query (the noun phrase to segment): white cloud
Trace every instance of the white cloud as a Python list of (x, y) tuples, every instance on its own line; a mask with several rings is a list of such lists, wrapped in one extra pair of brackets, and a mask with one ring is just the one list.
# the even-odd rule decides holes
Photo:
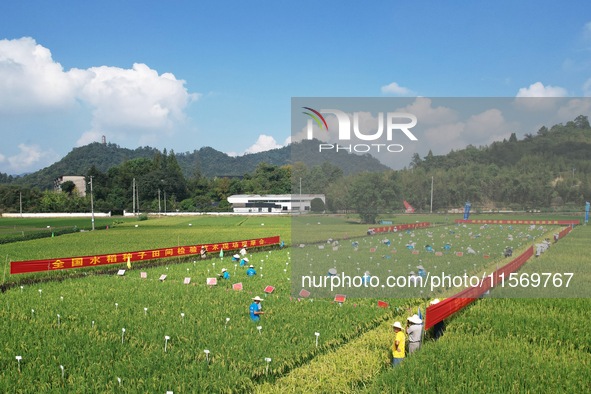
[(498, 141), (510, 136), (509, 127), (505, 120), (501, 111), (493, 108), (484, 111), (469, 118), (466, 123), (466, 131), (467, 129), (466, 142), (481, 145), (489, 144), (495, 141)]
[(30, 171), (37, 169), (39, 163), (58, 160), (58, 155), (51, 150), (44, 149), (37, 145), (18, 144), (19, 151), (16, 155), (7, 157), (0, 154), (0, 162), (8, 162), (10, 173), (17, 174)]
[(520, 88), (516, 96), (521, 98), (524, 97), (535, 97), (539, 98), (544, 97), (566, 97), (567, 93), (566, 89), (556, 86), (550, 86), (552, 85), (545, 86), (540, 82), (536, 82), (526, 88)]
[(580, 99), (571, 99), (560, 107), (557, 111), (558, 118), (557, 122), (567, 122), (575, 119), (577, 116), (589, 114), (591, 111), (591, 100), (587, 99)]
[(94, 130), (96, 131), (88, 131), (84, 132), (81, 136), (76, 142), (76, 146), (83, 146), (93, 142), (97, 142), (101, 140), (102, 134), (101, 132)]
[(416, 115), (419, 124), (437, 124), (453, 122), (457, 120), (458, 116), (455, 110), (444, 106), (433, 107), (432, 99), (423, 97), (417, 97), (413, 103), (399, 110), (401, 112), (406, 112)]
[(494, 141), (498, 141), (508, 137), (515, 124), (511, 122), (507, 122), (500, 110), (494, 108), (485, 110), (466, 119), (467, 120), (451, 123), (445, 123), (433, 126), (426, 130), (422, 143), (430, 147), (435, 154), (446, 154), (452, 149), (460, 149), (465, 148), (469, 143), (475, 146), (488, 145)]
[(93, 131), (101, 133), (112, 131), (122, 134), (135, 131), (140, 134), (151, 133), (158, 129), (162, 132), (169, 133), (174, 123), (184, 119), (184, 110), (190, 101), (198, 97), (188, 93), (184, 86), (184, 81), (178, 80), (172, 74), (166, 73), (161, 75), (144, 64), (134, 64), (131, 70), (104, 66), (91, 68), (85, 71), (77, 72), (77, 79), (82, 81), (79, 97), (93, 107)]
[(414, 93), (409, 89), (405, 87), (399, 86), (397, 82), (392, 82), (391, 84), (385, 85), (381, 87), (381, 92), (384, 94), (390, 94), (402, 96), (407, 95), (414, 95)]
[(533, 111), (548, 111), (555, 110), (559, 103), (559, 99), (567, 96), (567, 90), (561, 87), (548, 85), (549, 86), (544, 86), (542, 82), (537, 82), (526, 88), (520, 88), (516, 96), (515, 104), (518, 108)]
[(272, 136), (261, 134), (257, 139), (257, 141), (242, 153), (240, 153), (233, 151), (226, 152), (227, 156), (236, 157), (246, 154), (258, 153), (274, 149), (278, 149), (290, 144), (292, 139), (291, 136), (287, 137), (282, 145), (278, 143)]
[(279, 145), (273, 137), (263, 134), (261, 134), (258, 138), (254, 145), (246, 149), (245, 154), (256, 153), (262, 152), (274, 149), (281, 148), (283, 145)]
[(53, 60), (49, 49), (37, 44), (34, 39), (26, 37), (14, 40), (0, 40), (0, 113), (28, 113), (33, 114), (43, 111), (65, 110), (72, 107), (78, 101), (92, 112), (92, 118), (87, 130), (80, 130), (81, 136), (77, 141), (79, 145), (98, 140), (101, 135), (106, 135), (111, 142), (130, 140), (134, 144), (148, 141), (157, 142), (159, 138), (165, 138), (173, 133), (176, 125), (184, 121), (186, 108), (191, 101), (197, 99), (198, 95), (187, 92), (184, 80), (177, 80), (173, 74), (167, 73), (160, 74), (146, 65), (138, 63), (134, 64), (131, 69), (103, 66), (65, 71), (61, 65)]
[(13, 40), (0, 39), (0, 113), (23, 112), (40, 112), (69, 106), (75, 103), (75, 87), (72, 81), (59, 63), (53, 61), (50, 51), (37, 43), (30, 36)]

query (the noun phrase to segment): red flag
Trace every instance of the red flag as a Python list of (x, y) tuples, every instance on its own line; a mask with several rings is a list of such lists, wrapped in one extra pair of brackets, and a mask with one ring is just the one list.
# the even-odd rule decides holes
[(403, 200), (403, 203), (405, 207), (405, 212), (408, 213), (414, 213), (415, 211), (415, 209), (405, 200)]

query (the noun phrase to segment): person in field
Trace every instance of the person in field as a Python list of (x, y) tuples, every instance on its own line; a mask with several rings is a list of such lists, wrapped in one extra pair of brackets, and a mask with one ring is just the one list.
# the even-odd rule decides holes
[(220, 275), (219, 276), (220, 278), (225, 279), (230, 279), (230, 276), (226, 268), (222, 268), (222, 271)]
[(200, 256), (203, 260), (204, 259), (207, 257), (207, 251), (205, 247), (203, 246), (202, 245), (200, 252)]
[(247, 275), (251, 277), (256, 275), (256, 270), (255, 270), (253, 265), (250, 265), (246, 272)]
[(256, 322), (260, 321), (260, 315), (265, 314), (262, 310), (262, 305), (260, 304), (262, 300), (259, 296), (255, 296), (257, 297), (252, 298), (253, 301), (250, 306), (249, 311), (250, 317), (252, 321)]
[(411, 271), (409, 274), (408, 282), (410, 287), (411, 286), (415, 287), (417, 286), (417, 282), (419, 277), (416, 275), (414, 271)]
[[(436, 323), (433, 327), (433, 338), (436, 340), (440, 338), (443, 334), (445, 330), (445, 324), (444, 320), (439, 321), (441, 322)], [(430, 305), (435, 305), (439, 303), (440, 301), (439, 299), (435, 299), (430, 302)]]
[(427, 274), (423, 266), (422, 265), (418, 265), (420, 266), (417, 266), (418, 271), (417, 275), (422, 278), (426, 278)]
[(407, 324), (406, 331), (408, 335), (409, 347), (409, 355), (419, 349), (421, 343), (422, 329), (422, 321), (419, 316), (415, 314), (407, 319)]
[(365, 271), (365, 272), (362, 278), (362, 283), (364, 286), (368, 286), (370, 283), (371, 279), (371, 275), (369, 271)]
[(405, 335), (402, 329), (402, 326), (400, 322), (396, 321), (392, 326), (395, 333), (394, 341), (392, 347), (392, 357), (393, 355), (392, 363), (393, 367), (397, 366), (404, 360), (405, 356)]
[(242, 267), (248, 264), (249, 263), (249, 259), (245, 257), (241, 259), (239, 265), (240, 263), (240, 267)]

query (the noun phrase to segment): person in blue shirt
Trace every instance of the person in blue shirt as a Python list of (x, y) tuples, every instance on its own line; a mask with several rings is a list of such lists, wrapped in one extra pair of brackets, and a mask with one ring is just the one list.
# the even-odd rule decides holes
[(234, 262), (236, 262), (240, 260), (240, 255), (238, 254), (234, 254), (231, 260)]
[(246, 272), (247, 275), (250, 276), (255, 276), (256, 274), (256, 272), (253, 265), (250, 265)]
[(263, 300), (258, 296), (252, 298), (253, 302), (249, 308), (249, 312), (251, 320), (257, 322), (260, 320), (260, 315), (265, 314), (262, 310), (262, 305), (259, 303)]
[(249, 262), (248, 258), (244, 257), (246, 258), (242, 258), (240, 261), (240, 266), (242, 267), (246, 265), (247, 265), (248, 261)]
[(230, 276), (226, 268), (222, 268), (222, 271), (220, 275), (219, 274), (220, 278), (226, 279), (230, 279)]
[(369, 284), (371, 280), (371, 275), (369, 271), (365, 271), (365, 272), (362, 278), (362, 284), (365, 286), (369, 285)]
[(422, 265), (418, 265), (420, 266), (417, 266), (418, 272), (418, 276), (425, 278), (427, 274), (423, 266)]

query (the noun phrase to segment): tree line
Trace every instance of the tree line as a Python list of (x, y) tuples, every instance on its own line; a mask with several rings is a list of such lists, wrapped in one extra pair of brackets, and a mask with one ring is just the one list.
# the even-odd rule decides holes
[[(461, 207), (469, 200), (475, 209), (487, 210), (504, 209), (580, 209), (591, 196), (591, 128), (586, 116), (579, 116), (574, 121), (547, 128), (542, 126), (536, 135), (527, 135), (519, 141), (513, 133), (509, 139), (481, 147), (472, 146), (437, 157), (430, 152), (423, 158), (416, 153), (408, 167), (397, 171), (391, 170), (345, 174), (340, 167), (328, 161), (315, 166), (300, 162), (283, 165), (259, 163), (254, 170), (241, 176), (204, 177), (197, 166), (190, 177), (185, 176), (174, 153), (155, 151), (152, 158), (141, 157), (129, 160), (103, 171), (91, 166), (85, 175), (93, 179), (94, 211), (120, 213), (124, 210), (131, 212), (134, 206), (138, 212), (191, 211), (231, 211), (227, 197), (234, 194), (259, 194), (320, 193), (326, 196), (325, 211), (344, 213), (356, 212), (364, 222), (373, 223), (379, 215), (398, 213), (404, 210), (402, 201), (406, 200), (420, 212), (439, 212)], [(80, 197), (72, 183), (64, 183), (60, 192), (24, 187), (12, 182), (0, 183), (0, 212), (19, 212), (22, 203), (22, 212), (90, 212), (90, 189), (87, 184), (86, 197)], [(433, 198), (431, 207), (431, 189)]]

